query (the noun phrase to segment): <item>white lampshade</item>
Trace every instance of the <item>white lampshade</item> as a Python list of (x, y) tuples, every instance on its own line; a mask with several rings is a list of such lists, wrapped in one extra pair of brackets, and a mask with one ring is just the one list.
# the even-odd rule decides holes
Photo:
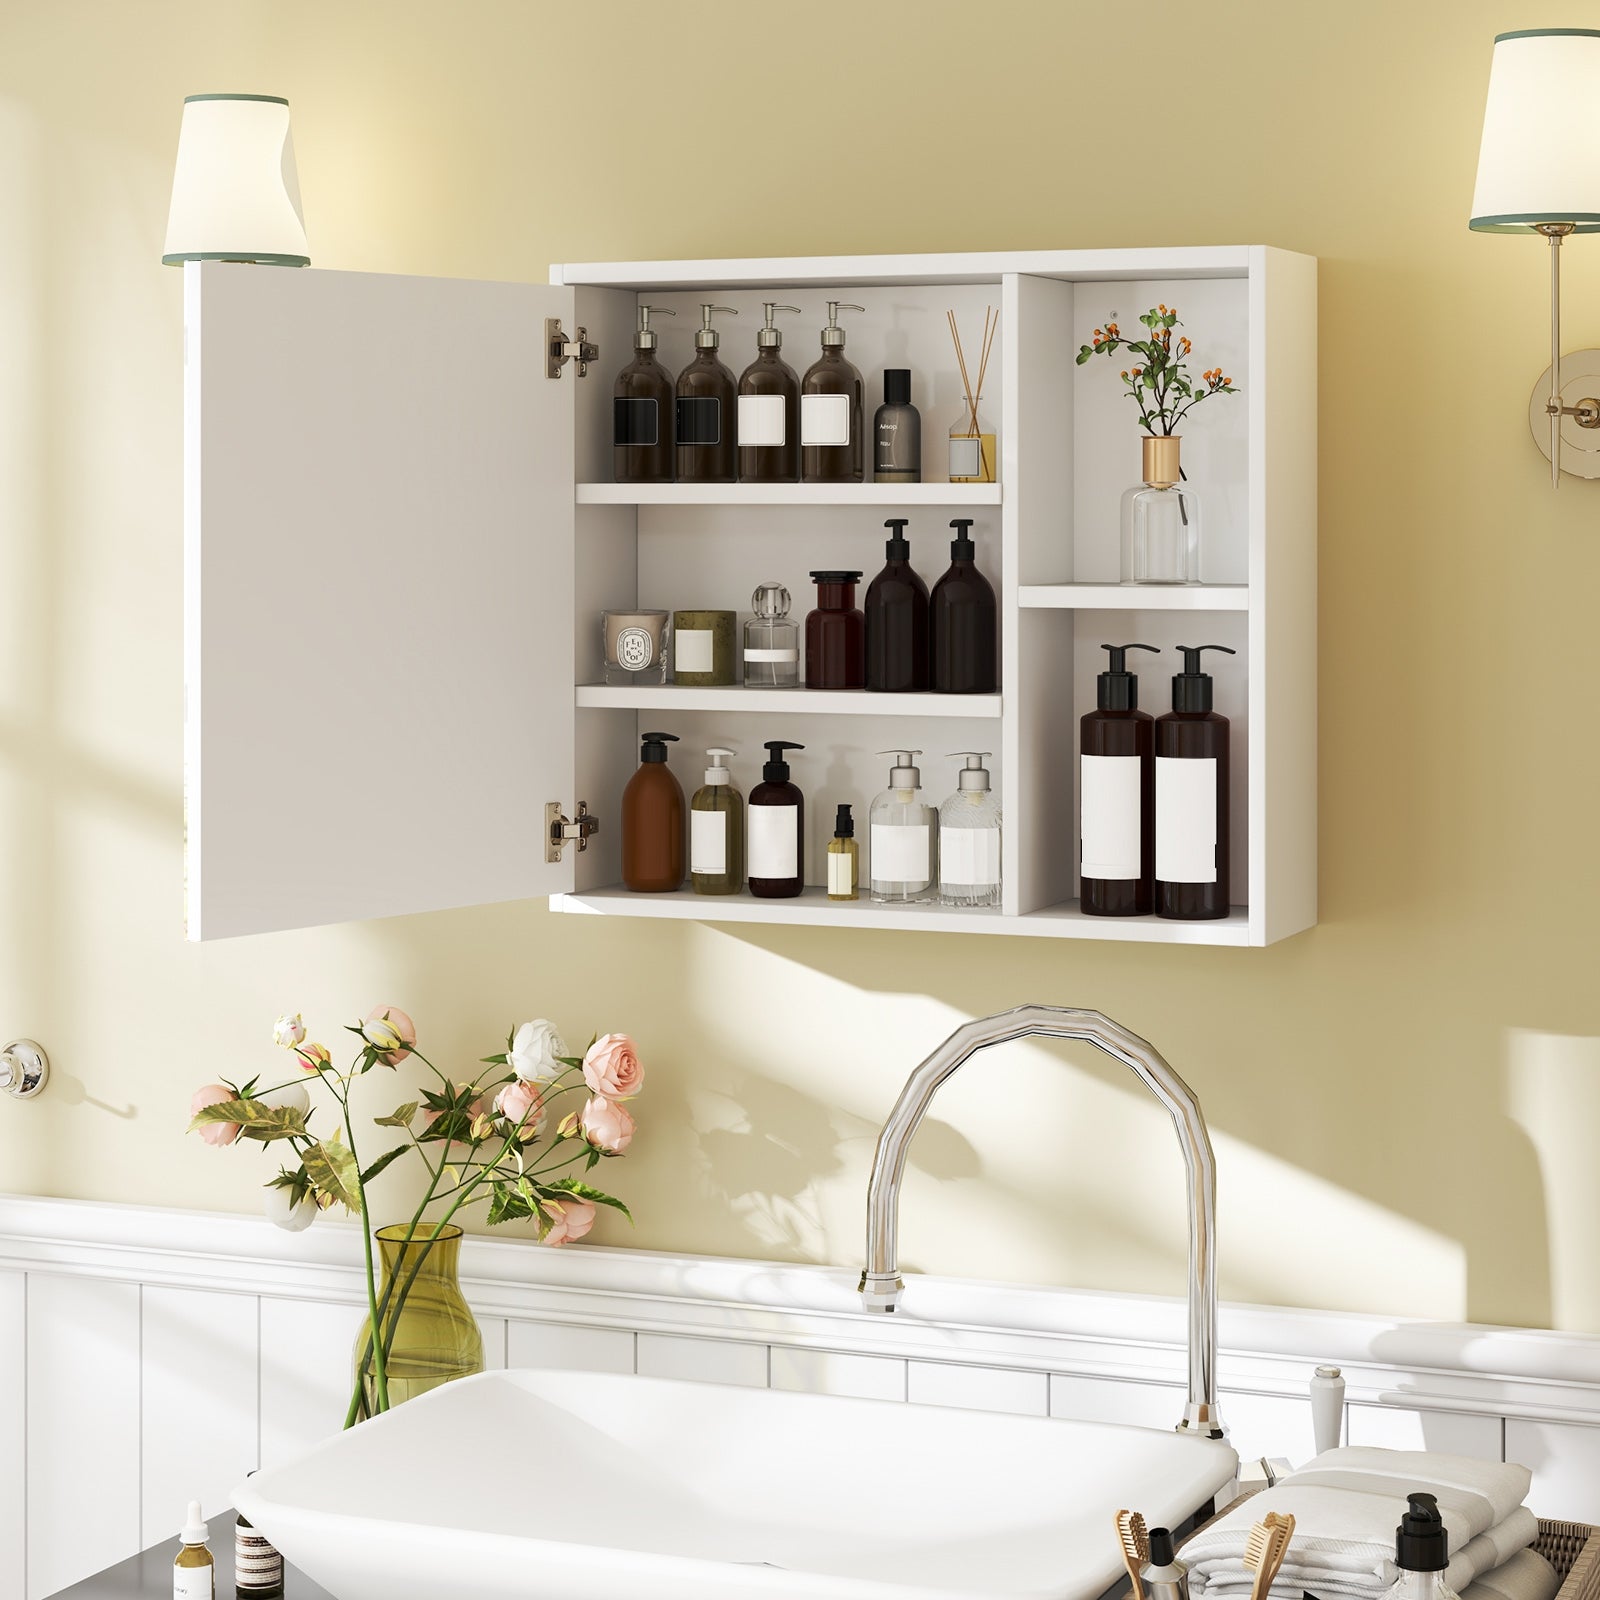
[(1573, 223), (1578, 233), (1600, 231), (1600, 147), (1595, 138), (1595, 116), (1600, 104), (1600, 29), (1528, 29), (1496, 36), (1470, 225), (1480, 231), (1529, 233), (1540, 223)]
[(163, 260), (167, 264), (205, 260), (238, 260), (292, 266), (309, 265), (287, 101), (277, 96), (203, 93), (185, 99)]

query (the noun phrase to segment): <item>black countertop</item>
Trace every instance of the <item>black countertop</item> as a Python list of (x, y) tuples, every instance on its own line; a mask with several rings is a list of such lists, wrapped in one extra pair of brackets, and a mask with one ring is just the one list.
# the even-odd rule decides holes
[[(171, 1600), (173, 1564), (179, 1546), (175, 1537), (54, 1595), (50, 1600)], [(234, 1600), (234, 1551), (235, 1513), (230, 1511), (209, 1519), (210, 1547), (215, 1560), (217, 1600)], [(329, 1593), (285, 1564), (285, 1600), (333, 1600)]]

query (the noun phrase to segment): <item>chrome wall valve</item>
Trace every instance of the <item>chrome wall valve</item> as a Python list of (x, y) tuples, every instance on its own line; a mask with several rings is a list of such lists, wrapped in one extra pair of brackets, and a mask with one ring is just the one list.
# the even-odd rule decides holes
[(18, 1099), (27, 1099), (38, 1095), (45, 1086), (49, 1075), (48, 1059), (42, 1047), (29, 1039), (11, 1041), (0, 1054), (0, 1089)]

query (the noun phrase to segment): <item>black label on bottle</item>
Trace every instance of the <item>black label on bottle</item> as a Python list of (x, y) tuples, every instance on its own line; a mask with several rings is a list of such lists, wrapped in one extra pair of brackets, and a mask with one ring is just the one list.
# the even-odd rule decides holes
[(626, 398), (618, 397), (614, 399), (613, 426), (615, 446), (655, 446), (659, 440), (659, 405), (654, 398)]
[(715, 445), (721, 442), (721, 419), (720, 400), (715, 397), (681, 397), (676, 400), (676, 440), (679, 445)]

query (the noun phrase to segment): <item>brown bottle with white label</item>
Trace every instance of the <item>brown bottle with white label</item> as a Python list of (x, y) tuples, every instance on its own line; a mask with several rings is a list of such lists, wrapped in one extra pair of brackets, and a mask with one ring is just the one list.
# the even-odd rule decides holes
[(863, 311), (861, 306), (828, 301), (829, 320), (821, 335), (821, 356), (805, 374), (801, 388), (802, 477), (805, 482), (858, 483), (864, 480), (864, 387), (861, 373), (844, 357), (845, 331), (836, 324), (839, 310)]
[(1154, 812), (1153, 717), (1138, 708), (1138, 678), (1126, 668), (1126, 652), (1135, 649), (1160, 653), (1148, 644), (1101, 645), (1111, 654), (1108, 669), (1097, 676), (1097, 709), (1082, 716), (1080, 727), (1080, 909), (1089, 916), (1145, 916), (1153, 910)]
[(740, 481), (770, 483), (799, 481), (801, 468), (800, 423), (800, 378), (781, 357), (782, 334), (773, 321), (778, 312), (798, 313), (800, 308), (772, 302), (764, 302), (764, 325), (757, 333), (757, 357), (739, 379), (738, 410), (738, 460)]
[(1202, 650), (1237, 653), (1228, 646), (1177, 647), (1184, 658), (1184, 671), (1173, 677), (1173, 710), (1157, 719), (1154, 726), (1156, 839), (1155, 846), (1155, 909), (1158, 916), (1178, 920), (1208, 920), (1228, 917), (1230, 906), (1229, 771), (1229, 720), (1213, 710), (1213, 678), (1201, 670)]

